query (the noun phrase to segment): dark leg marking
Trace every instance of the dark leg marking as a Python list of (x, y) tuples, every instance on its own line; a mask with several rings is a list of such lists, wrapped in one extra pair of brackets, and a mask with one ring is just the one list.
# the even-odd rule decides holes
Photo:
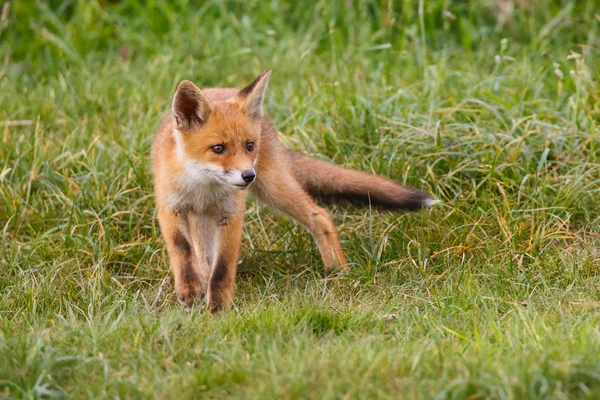
[(174, 233), (172, 239), (173, 243), (179, 253), (179, 257), (181, 257), (181, 268), (179, 272), (180, 286), (181, 284), (178, 294), (179, 300), (190, 306), (196, 301), (196, 299), (202, 300), (205, 294), (202, 289), (201, 286), (200, 278), (195, 270), (192, 258), (192, 249), (190, 244), (183, 234), (179, 231)]
[(219, 258), (214, 268), (211, 278), (211, 287), (217, 287), (226, 279), (227, 275), (228, 266), (225, 260)]
[(190, 245), (185, 237), (181, 232), (177, 231), (174, 235), (172, 240), (173, 240), (174, 245), (180, 250), (185, 258), (190, 258), (192, 253), (192, 250)]
[(192, 261), (186, 261), (182, 268), (182, 273), (181, 277), (183, 282), (187, 284), (192, 284), (197, 282), (198, 278), (196, 273), (191, 262)]

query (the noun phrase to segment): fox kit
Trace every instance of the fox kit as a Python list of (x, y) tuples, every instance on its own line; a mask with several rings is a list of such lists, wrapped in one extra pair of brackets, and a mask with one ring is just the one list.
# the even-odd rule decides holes
[(177, 87), (172, 104), (172, 112), (166, 116), (154, 139), (152, 156), (159, 227), (165, 240), (178, 298), (188, 305), (205, 299), (208, 309), (214, 312), (231, 306), (234, 294), (234, 285), (242, 232), (246, 196), (249, 191), (265, 204), (290, 216), (304, 226), (314, 237), (327, 272), (346, 268), (347, 261), (339, 242), (335, 227), (328, 213), (316, 204), (314, 199), (341, 200), (388, 209), (416, 210), (436, 204), (428, 194), (399, 184), (389, 179), (347, 169), (316, 160), (287, 149), (278, 140), (278, 132), (263, 111), (263, 97), (271, 73), (267, 70), (243, 89), (200, 89), (190, 81), (182, 81)]

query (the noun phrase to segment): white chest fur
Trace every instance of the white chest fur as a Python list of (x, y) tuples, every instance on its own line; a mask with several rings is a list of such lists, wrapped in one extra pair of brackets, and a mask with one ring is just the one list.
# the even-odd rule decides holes
[(167, 201), (171, 209), (175, 211), (185, 210), (189, 210), (198, 214), (211, 214), (217, 217), (226, 217), (230, 215), (234, 212), (236, 204), (236, 198), (234, 195), (233, 190), (226, 187), (221, 183), (192, 168), (183, 174), (175, 179), (173, 183), (176, 189), (167, 196)]

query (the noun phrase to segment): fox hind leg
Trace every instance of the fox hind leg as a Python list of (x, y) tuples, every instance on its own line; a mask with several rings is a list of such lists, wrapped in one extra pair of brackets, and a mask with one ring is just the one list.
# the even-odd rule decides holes
[(327, 273), (340, 269), (347, 269), (347, 260), (341, 247), (335, 227), (332, 220), (327, 211), (317, 205), (313, 199), (306, 193), (300, 184), (286, 168), (281, 168), (276, 171), (270, 169), (259, 172), (257, 181), (252, 190), (262, 202), (290, 216), (304, 226), (314, 238), (320, 253)]

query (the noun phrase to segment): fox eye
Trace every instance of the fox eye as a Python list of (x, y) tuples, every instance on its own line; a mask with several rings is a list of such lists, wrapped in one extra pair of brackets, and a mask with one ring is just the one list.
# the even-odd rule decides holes
[(212, 151), (217, 154), (220, 154), (224, 152), (225, 148), (223, 145), (215, 145), (211, 147)]
[(254, 151), (254, 142), (248, 142), (246, 146), (247, 150), (250, 152)]

